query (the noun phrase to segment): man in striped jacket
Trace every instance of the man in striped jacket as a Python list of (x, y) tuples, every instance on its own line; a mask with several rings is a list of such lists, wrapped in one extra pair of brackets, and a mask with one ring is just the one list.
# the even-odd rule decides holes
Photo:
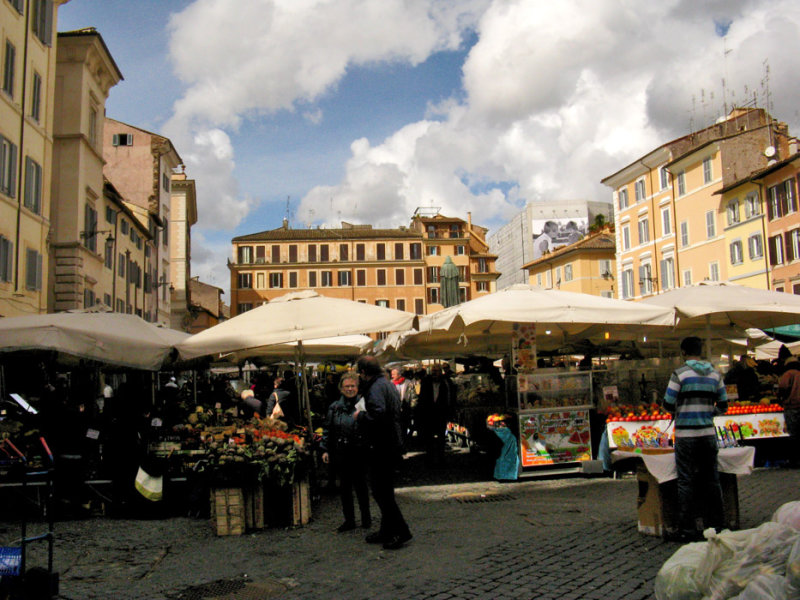
[(723, 522), (722, 495), (717, 467), (717, 456), (718, 450), (713, 418), (715, 414), (723, 414), (727, 409), (727, 399), (723, 378), (708, 361), (702, 360), (702, 340), (697, 337), (686, 337), (679, 347), (686, 363), (672, 373), (664, 398), (664, 408), (674, 416), (675, 430), (675, 457), (678, 480), (679, 521), (680, 535), (683, 541), (701, 539), (701, 531), (698, 527), (698, 517), (702, 518), (704, 527), (722, 528)]

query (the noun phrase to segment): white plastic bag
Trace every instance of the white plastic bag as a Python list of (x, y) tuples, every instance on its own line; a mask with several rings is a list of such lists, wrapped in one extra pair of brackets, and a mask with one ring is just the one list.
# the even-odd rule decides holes
[[(730, 598), (741, 592), (750, 582), (760, 575), (772, 575), (785, 576), (786, 563), (795, 543), (800, 537), (800, 532), (780, 523), (767, 522), (750, 531), (745, 547), (735, 551), (734, 555), (724, 559), (714, 570), (707, 586), (700, 585), (700, 589), (712, 600), (721, 600)], [(711, 548), (713, 539), (709, 539), (709, 544)]]
[(702, 596), (699, 588), (694, 580), (694, 574), (698, 564), (706, 554), (708, 544), (704, 542), (686, 544), (678, 549), (662, 566), (655, 579), (654, 591), (657, 600), (700, 600)]
[(772, 517), (772, 521), (785, 524), (799, 531), (800, 531), (800, 501), (793, 501), (784, 504), (776, 510)]
[(707, 529), (704, 533), (707, 540), (707, 551), (698, 564), (695, 574), (695, 580), (700, 590), (706, 593), (710, 589), (713, 572), (723, 563), (731, 559), (738, 552), (743, 551), (756, 529), (750, 529), (733, 532), (729, 530), (724, 530), (718, 534), (712, 529)]
[(787, 593), (790, 598), (800, 598), (800, 540), (797, 540), (793, 546), (786, 563), (786, 573)]
[(730, 600), (788, 600), (789, 598), (785, 589), (786, 583), (785, 578), (775, 574), (757, 575), (744, 589), (740, 594)]

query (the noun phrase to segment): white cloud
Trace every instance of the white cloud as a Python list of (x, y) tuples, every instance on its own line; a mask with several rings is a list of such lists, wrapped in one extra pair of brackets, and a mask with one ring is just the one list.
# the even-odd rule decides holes
[[(494, 1), (480, 20), (477, 40), (463, 66), (464, 102), (451, 99), (429, 109), (441, 122), (408, 125), (373, 147), (362, 140), (355, 144), (343, 183), (311, 190), (302, 203), (307, 212), (323, 201), (339, 205), (343, 218), (357, 203), (361, 221), (390, 224), (430, 201), (446, 213), (462, 216), (470, 209), (477, 223), (504, 218), (525, 200), (556, 201), (577, 198), (609, 201), (611, 192), (598, 181), (668, 140), (710, 123), (734, 103), (745, 103), (757, 90), (761, 107), (766, 105), (761, 83), (768, 59), (774, 115), (797, 129), (800, 119), (795, 104), (800, 86), (794, 74), (800, 66), (800, 6), (788, 0), (777, 2), (764, 0), (704, 3), (669, 1), (654, 3), (575, 0), (554, 2)], [(473, 182), (512, 181), (511, 192), (504, 194)], [(731, 23), (725, 47), (716, 30), (719, 23)], [(723, 99), (721, 80), (725, 77), (728, 92)], [(339, 216), (330, 215), (326, 221), (333, 225)]]
[[(458, 48), (472, 28), (478, 37), (463, 66), (460, 95), (429, 105), (427, 119), (405, 125), (383, 140), (356, 139), (341, 182), (311, 188), (297, 209), (297, 221), (333, 225), (342, 220), (394, 227), (406, 223), (417, 206), (440, 206), (445, 214), (463, 216), (470, 210), (477, 224), (501, 223), (527, 200), (610, 199), (610, 192), (599, 181), (665, 141), (705, 125), (723, 113), (723, 106), (750, 101), (755, 91), (761, 107), (767, 103), (762, 82), (768, 63), (773, 113), (796, 130), (800, 123), (796, 100), (800, 93), (800, 5), (793, 0), (640, 1), (566, 0), (470, 0), (442, 2), (433, 0), (252, 0), (231, 6), (230, 0), (198, 0), (170, 20), (172, 61), (186, 88), (166, 129), (198, 181), (201, 227), (228, 229), (240, 222), (257, 200), (242, 198), (236, 186), (230, 133), (267, 112), (300, 110), (305, 118), (324, 127), (318, 101), (333, 95), (350, 66), (402, 62), (416, 66), (438, 51)], [(729, 24), (726, 45), (716, 31)], [(721, 80), (725, 78), (728, 92), (723, 98)]]

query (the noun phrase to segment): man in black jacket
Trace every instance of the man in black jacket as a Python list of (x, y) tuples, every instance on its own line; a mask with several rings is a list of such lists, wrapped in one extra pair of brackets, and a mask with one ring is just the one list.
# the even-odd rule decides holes
[(385, 376), (378, 360), (372, 356), (363, 356), (357, 360), (357, 370), (361, 382), (360, 391), (365, 403), (365, 408), (354, 412), (354, 419), (365, 434), (370, 448), (369, 465), (369, 475), (373, 496), (381, 512), (381, 523), (379, 531), (368, 535), (365, 540), (369, 543), (383, 543), (384, 549), (397, 549), (411, 539), (412, 535), (396, 502), (394, 487), (394, 477), (395, 469), (402, 452), (402, 436), (400, 422), (400, 399), (394, 386)]

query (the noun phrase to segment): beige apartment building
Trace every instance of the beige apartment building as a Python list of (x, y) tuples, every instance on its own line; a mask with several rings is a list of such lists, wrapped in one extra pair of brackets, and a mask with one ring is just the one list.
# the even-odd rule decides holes
[(643, 156), (602, 181), (614, 190), (617, 257), (615, 278), (618, 297), (625, 299), (643, 298), (672, 288), (707, 280), (716, 281), (731, 277), (726, 226), (727, 197), (718, 193), (725, 188), (765, 168), (770, 160), (787, 158), (790, 151), (788, 130), (785, 124), (777, 122), (761, 108), (734, 109), (724, 120), (702, 130), (669, 142)]
[(615, 239), (613, 230), (608, 229), (591, 234), (572, 244), (560, 248), (522, 266), (522, 269), (528, 270), (530, 284), (541, 288), (589, 294), (610, 298), (614, 297), (615, 274)]
[(170, 266), (172, 242), (170, 235), (171, 209), (171, 189), (173, 172), (182, 164), (182, 160), (169, 139), (137, 127), (106, 117), (104, 121), (102, 151), (106, 164), (103, 172), (120, 193), (141, 224), (149, 230), (152, 242), (146, 246), (148, 253), (144, 267), (144, 291), (148, 308), (144, 316), (148, 320), (166, 326), (171, 324), (171, 288), (175, 289)]
[(112, 189), (106, 190), (103, 173), (102, 141), (103, 115), (110, 89), (123, 78), (100, 35), (94, 28), (58, 34), (53, 143), (52, 196), (49, 268), (44, 269), (49, 282), (48, 312), (86, 308), (103, 302), (114, 308), (114, 283), (113, 258), (123, 247), (114, 223), (119, 210), (117, 193)]
[(448, 256), (459, 270), (459, 298), (462, 303), (486, 294), (496, 291), (496, 281), (500, 275), (495, 268), (497, 256), (489, 252), (486, 236), (488, 229), (472, 223), (470, 212), (467, 220), (442, 215), (435, 209), (418, 208), (411, 220), (410, 229), (422, 235), (424, 248), (426, 313), (430, 314), (442, 309), (440, 294), (440, 270)]
[(231, 315), (235, 316), (269, 300), (293, 291), (314, 290), (323, 295), (373, 304), (421, 314), (425, 314), (425, 267), (422, 235), (407, 228), (389, 229), (375, 229), (371, 226), (343, 223), (341, 228), (290, 229), (285, 219), (281, 228), (233, 238), (233, 258), (228, 264), (231, 274)]
[(170, 250), (171, 248), (169, 281), (171, 282), (170, 327), (177, 330), (188, 331), (192, 318), (190, 311), (191, 297), (189, 282), (191, 278), (191, 228), (198, 220), (195, 181), (187, 178), (184, 171), (172, 174), (171, 189), (171, 199), (169, 228)]
[(0, 3), (0, 51), (2, 58), (2, 76), (0, 88), (0, 317), (43, 313), (47, 311), (49, 290), (46, 274), (49, 268), (48, 238), (50, 231), (54, 117), (54, 91), (56, 80), (56, 46), (55, 34), (58, 8), (68, 0), (7, 0)]
[(191, 334), (198, 333), (223, 321), (227, 318), (225, 305), (222, 300), (223, 289), (201, 282), (196, 278), (191, 278), (188, 283), (188, 295), (191, 299), (190, 314), (190, 320), (186, 331)]

